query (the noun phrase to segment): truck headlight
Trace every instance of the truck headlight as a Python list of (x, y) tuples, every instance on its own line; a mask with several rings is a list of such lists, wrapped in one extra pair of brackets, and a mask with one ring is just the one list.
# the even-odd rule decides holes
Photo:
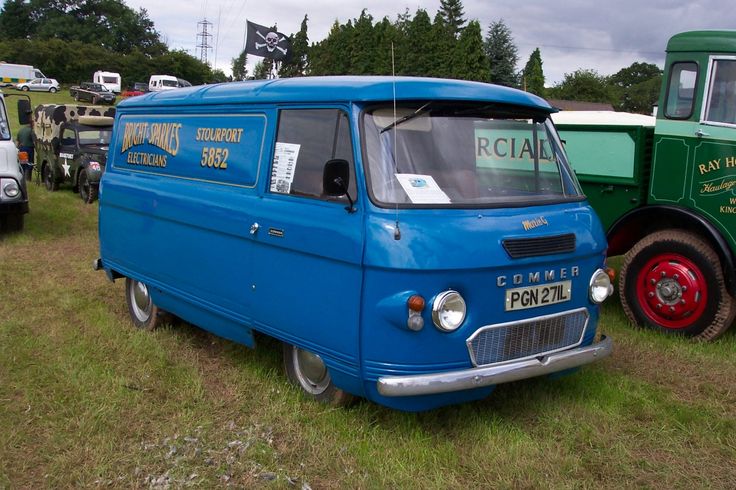
[(613, 286), (610, 278), (607, 272), (598, 268), (592, 276), (589, 287), (589, 295), (590, 299), (593, 303), (600, 304), (613, 293)]
[(17, 197), (20, 193), (20, 188), (15, 180), (11, 180), (3, 185), (3, 193), (9, 198), (13, 198)]
[(466, 314), (466, 305), (464, 300), (460, 294), (452, 289), (438, 294), (433, 301), (432, 314), (433, 322), (440, 331), (451, 332), (457, 329), (464, 321)]

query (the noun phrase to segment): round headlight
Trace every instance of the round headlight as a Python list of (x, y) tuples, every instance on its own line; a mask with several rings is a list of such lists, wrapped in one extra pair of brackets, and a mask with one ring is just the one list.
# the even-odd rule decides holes
[(20, 192), (20, 190), (16, 182), (12, 181), (12, 182), (8, 183), (3, 187), (3, 191), (6, 196), (10, 198), (14, 198), (18, 196)]
[(601, 303), (613, 293), (613, 285), (611, 284), (611, 280), (609, 276), (605, 271), (598, 269), (593, 275), (590, 282), (589, 290), (589, 294), (591, 301), (597, 304)]
[(436, 327), (442, 331), (449, 332), (456, 330), (464, 321), (466, 314), (466, 305), (464, 300), (458, 292), (451, 290), (438, 294), (433, 303), (432, 314), (433, 321)]

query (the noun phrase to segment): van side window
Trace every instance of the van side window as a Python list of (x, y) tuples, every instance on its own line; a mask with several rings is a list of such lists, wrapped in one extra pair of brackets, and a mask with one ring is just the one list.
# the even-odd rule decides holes
[(667, 89), (667, 95), (665, 117), (673, 119), (687, 119), (692, 115), (693, 109), (698, 66), (695, 62), (678, 62), (672, 64)]
[(720, 59), (714, 61), (711, 73), (711, 79), (709, 83), (709, 97), (705, 119), (706, 121), (719, 123), (736, 124), (736, 60), (732, 59)]
[(273, 158), (273, 163), (269, 188), (271, 192), (327, 199), (323, 194), (323, 170), (326, 162), (332, 159), (346, 159), (350, 164), (350, 180), (349, 193), (355, 199), (356, 189), (349, 121), (346, 113), (337, 109), (295, 109), (280, 111), (278, 131)]

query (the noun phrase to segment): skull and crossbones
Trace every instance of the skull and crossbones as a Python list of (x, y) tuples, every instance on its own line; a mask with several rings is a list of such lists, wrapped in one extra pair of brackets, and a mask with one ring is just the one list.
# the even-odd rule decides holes
[(256, 49), (260, 49), (266, 46), (267, 52), (272, 52), (276, 50), (280, 51), (285, 56), (288, 50), (283, 48), (277, 45), (287, 39), (283, 36), (279, 37), (278, 33), (271, 31), (264, 36), (260, 31), (256, 31), (256, 34), (261, 37), (264, 41), (264, 43), (260, 43), (256, 42), (255, 45)]

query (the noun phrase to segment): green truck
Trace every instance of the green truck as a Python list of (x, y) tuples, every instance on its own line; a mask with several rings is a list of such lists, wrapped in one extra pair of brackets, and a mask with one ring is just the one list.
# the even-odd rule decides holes
[(715, 339), (732, 325), (736, 312), (736, 31), (695, 31), (674, 35), (668, 43), (663, 81), (656, 118), (612, 113), (592, 114), (561, 112), (554, 119), (573, 166), (589, 200), (598, 213), (607, 232), (610, 256), (624, 255), (619, 274), (618, 289), (623, 308), (631, 322), (657, 330), (707, 340)]
[(105, 108), (70, 104), (60, 105), (49, 104), (37, 106), (33, 112), (33, 126), (36, 151), (36, 168), (46, 188), (50, 191), (56, 191), (62, 182), (70, 182), (74, 191), (79, 193), (84, 202), (91, 203), (97, 199), (100, 179), (105, 167), (112, 130), (115, 108)]

